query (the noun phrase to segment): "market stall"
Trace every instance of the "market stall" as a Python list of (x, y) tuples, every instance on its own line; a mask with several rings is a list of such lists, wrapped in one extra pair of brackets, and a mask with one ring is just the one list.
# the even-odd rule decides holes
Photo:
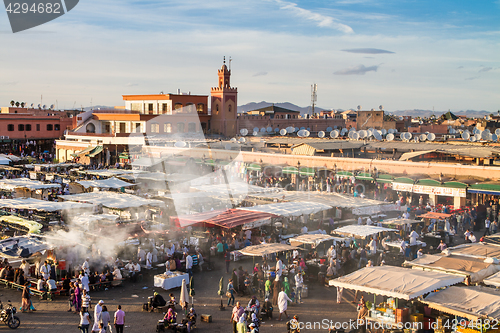
[[(435, 290), (443, 288), (460, 283), (465, 279), (461, 276), (455, 276), (442, 273), (417, 270), (392, 266), (377, 266), (373, 267), (367, 267), (356, 271), (348, 275), (335, 279), (329, 281), (329, 285), (369, 293), (374, 295), (373, 303), (368, 302), (370, 312), (370, 316), (366, 318), (368, 321), (396, 328), (398, 323), (404, 323), (409, 322), (411, 318), (417, 321), (424, 321), (423, 317), (412, 312), (405, 301), (409, 301), (425, 295)], [(376, 299), (377, 295), (388, 297), (384, 302), (377, 304)]]
[(322, 211), (331, 209), (332, 206), (320, 203), (310, 202), (279, 202), (281, 203), (276, 203), (264, 205), (259, 205), (251, 207), (242, 207), (238, 209), (250, 211), (271, 213), (277, 215), (285, 217), (297, 217), (297, 216), (314, 214)]
[(498, 272), (484, 279), (483, 282), (485, 285), (492, 286), (499, 288), (500, 286), (500, 272)]
[(498, 265), (498, 260), (487, 259), (459, 256), (461, 255), (446, 255), (441, 254), (437, 255), (423, 255), (421, 257), (411, 261), (406, 261), (403, 265), (416, 269), (431, 271), (436, 271), (444, 273), (463, 276), (464, 279), (469, 277), (472, 284), (473, 283), (478, 283), (487, 277), (491, 276), (500, 270), (500, 265)]
[(434, 212), (428, 212), (424, 214), (417, 217), (421, 218), (424, 223), (424, 231), (423, 240), (430, 246), (434, 247), (434, 248), (438, 246), (442, 239), (447, 245), (452, 242), (453, 238), (447, 236), (453, 232), (450, 227), (449, 218), (451, 214), (440, 213)]
[(124, 187), (130, 187), (136, 185), (121, 180), (114, 177), (109, 178), (101, 180), (83, 180), (75, 182), (81, 185), (85, 188), (95, 188), (118, 189)]
[(500, 245), (488, 243), (465, 243), (467, 244), (462, 244), (454, 247), (450, 247), (445, 250), (446, 253), (449, 253), (454, 255), (458, 255), (466, 257), (481, 258), (495, 258), (500, 260)]
[(182, 281), (185, 280), (188, 285), (189, 281), (189, 274), (176, 271), (160, 274), (154, 276), (154, 287), (160, 287), (164, 289), (164, 290), (168, 290), (182, 286)]
[(334, 229), (334, 233), (341, 235), (344, 235), (349, 237), (362, 238), (366, 238), (380, 233), (387, 232), (396, 232), (399, 230), (389, 228), (381, 227), (370, 225), (349, 225)]

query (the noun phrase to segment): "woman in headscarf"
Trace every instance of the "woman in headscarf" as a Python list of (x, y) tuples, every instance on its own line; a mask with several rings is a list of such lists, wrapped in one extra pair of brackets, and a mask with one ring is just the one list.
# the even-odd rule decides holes
[(252, 323), (254, 323), (257, 328), (259, 327), (260, 323), (256, 313), (252, 313)]
[(172, 308), (169, 308), (167, 313), (166, 314), (164, 318), (165, 323), (169, 324), (176, 323), (176, 314)]
[(278, 303), (278, 295), (280, 291), (281, 287), (281, 283), (279, 279), (279, 275), (276, 275), (276, 277), (274, 281), (273, 282), (273, 305), (277, 305)]
[(236, 326), (237, 330), (237, 333), (246, 333), (248, 332), (245, 317), (245, 313), (242, 313), (244, 314), (240, 317), (238, 322)]

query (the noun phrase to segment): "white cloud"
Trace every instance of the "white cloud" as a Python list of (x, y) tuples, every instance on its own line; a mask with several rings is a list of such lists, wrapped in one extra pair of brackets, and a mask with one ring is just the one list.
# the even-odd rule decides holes
[(280, 6), (281, 9), (288, 10), (295, 14), (296, 16), (312, 21), (316, 22), (318, 27), (332, 28), (336, 30), (340, 31), (344, 33), (353, 33), (354, 31), (350, 26), (337, 22), (337, 19), (330, 16), (324, 15), (299, 7), (296, 3), (280, 0), (275, 0)]
[(372, 71), (376, 72), (379, 66), (377, 65), (367, 67), (363, 65), (359, 65), (357, 66), (356, 66), (344, 69), (334, 72), (334, 74), (339, 75), (363, 75), (367, 73), (368, 72)]

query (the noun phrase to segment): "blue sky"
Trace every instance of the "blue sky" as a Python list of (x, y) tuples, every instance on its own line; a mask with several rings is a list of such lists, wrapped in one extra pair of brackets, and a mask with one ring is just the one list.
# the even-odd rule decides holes
[(234, 1), (218, 0), (152, 1), (82, 0), (71, 12), (49, 23), (20, 33), (12, 34), (5, 11), (0, 14), (1, 61), (3, 65), (0, 83), (0, 105), (7, 105), (11, 99), (38, 104), (42, 94), (44, 104), (57, 104), (61, 108), (95, 105), (123, 105), (121, 94), (137, 94), (181, 91), (208, 95), (211, 87), (217, 83), (216, 75), (224, 55), (232, 57), (232, 85), (239, 87), (238, 105), (254, 101), (289, 102), (302, 106), (310, 105), (310, 84), (318, 84), (318, 105), (325, 108), (346, 109), (362, 105), (364, 109), (376, 108), (382, 104), (389, 111), (409, 109), (462, 110), (469, 109), (495, 111), (500, 109), (500, 25), (499, 21), (500, 1), (384, 0), (295, 1), (275, 0)]

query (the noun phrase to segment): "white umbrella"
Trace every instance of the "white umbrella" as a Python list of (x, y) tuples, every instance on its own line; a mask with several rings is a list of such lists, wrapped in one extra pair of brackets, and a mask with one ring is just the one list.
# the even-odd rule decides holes
[(187, 308), (189, 301), (189, 292), (188, 294), (186, 283), (186, 279), (183, 279), (182, 282), (180, 297), (179, 303), (183, 308)]

